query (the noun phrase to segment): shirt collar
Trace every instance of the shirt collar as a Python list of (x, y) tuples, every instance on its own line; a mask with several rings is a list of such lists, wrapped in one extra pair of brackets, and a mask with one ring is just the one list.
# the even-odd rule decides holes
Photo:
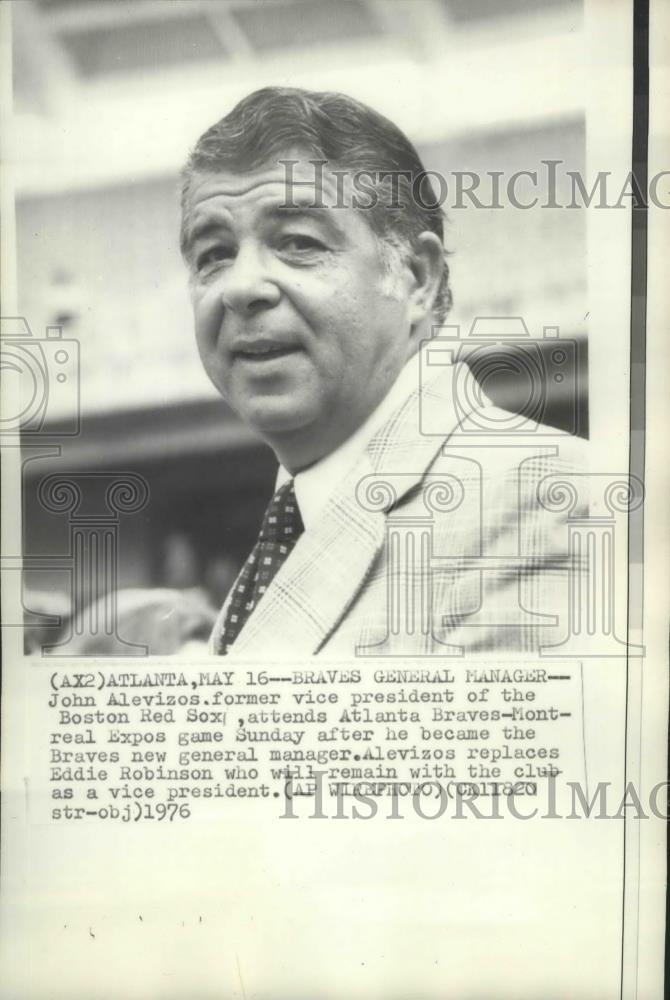
[[(387, 394), (377, 407), (357, 430), (336, 449), (308, 468), (296, 474), (294, 478), (294, 488), (305, 530), (313, 526), (338, 484), (363, 452), (377, 431), (415, 388), (419, 386), (420, 361), (418, 351), (408, 360)], [(278, 471), (275, 490), (291, 478), (290, 473), (280, 464)]]

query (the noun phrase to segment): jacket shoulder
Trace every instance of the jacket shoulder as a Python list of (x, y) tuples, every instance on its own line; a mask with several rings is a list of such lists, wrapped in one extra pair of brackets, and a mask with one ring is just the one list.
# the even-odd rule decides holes
[(434, 465), (438, 468), (447, 460), (460, 456), (468, 456), (476, 461), (485, 457), (487, 467), (492, 474), (502, 474), (518, 468), (521, 462), (539, 464), (548, 470), (552, 469), (587, 473), (591, 466), (591, 448), (589, 440), (523, 417), (490, 405), (478, 409), (463, 417), (452, 433), (446, 437), (442, 448), (438, 451)]

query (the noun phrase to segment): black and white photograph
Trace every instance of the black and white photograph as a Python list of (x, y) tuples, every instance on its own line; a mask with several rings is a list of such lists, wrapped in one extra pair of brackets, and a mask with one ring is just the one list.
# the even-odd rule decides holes
[(2, 860), (0, 962), (6, 1000), (401, 998), (648, 1000), (663, 996), (667, 797), (667, 406), (668, 316), (663, 265), (670, 202), (667, 11), (652, 0), (8, 0), (0, 4), (3, 62), (1, 370), (3, 494)]

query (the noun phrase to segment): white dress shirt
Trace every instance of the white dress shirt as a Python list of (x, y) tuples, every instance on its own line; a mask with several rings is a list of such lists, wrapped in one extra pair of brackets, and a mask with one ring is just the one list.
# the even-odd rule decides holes
[[(306, 532), (314, 525), (336, 487), (366, 448), (378, 429), (419, 383), (420, 365), (418, 351), (408, 360), (385, 397), (359, 428), (347, 439), (333, 451), (306, 469), (296, 474), (294, 478), (294, 489)], [(291, 474), (280, 464), (275, 489), (277, 489), (291, 478)]]

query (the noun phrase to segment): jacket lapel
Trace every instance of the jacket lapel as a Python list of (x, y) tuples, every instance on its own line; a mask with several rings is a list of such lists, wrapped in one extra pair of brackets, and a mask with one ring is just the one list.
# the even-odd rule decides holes
[[(437, 378), (415, 388), (373, 437), (366, 450), (330, 500), (317, 524), (303, 534), (230, 650), (229, 656), (251, 658), (308, 656), (316, 653), (336, 627), (359, 592), (385, 540), (387, 515), (422, 479), (458, 420), (452, 397), (453, 369), (442, 370)], [(444, 419), (440, 434), (428, 434), (421, 430), (422, 396), (440, 409)], [(216, 627), (224, 621), (225, 606)]]
[(385, 517), (383, 511), (363, 509), (356, 501), (355, 485), (360, 473), (352, 473), (328, 504), (315, 527), (302, 535), (289, 557), (274, 578), (262, 600), (238, 637), (229, 655), (258, 656), (308, 656), (316, 652), (339, 621), (358, 591), (383, 544), (385, 533)]

